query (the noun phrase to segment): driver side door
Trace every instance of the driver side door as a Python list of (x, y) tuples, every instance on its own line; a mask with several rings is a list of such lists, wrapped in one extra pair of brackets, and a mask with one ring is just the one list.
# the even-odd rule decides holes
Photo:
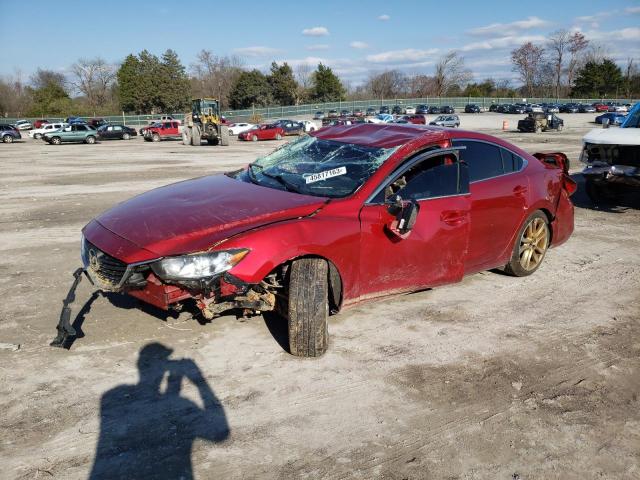
[[(464, 262), (467, 251), (470, 227), (470, 204), (468, 166), (459, 160), (455, 148), (425, 153), (411, 159), (393, 173), (378, 188), (360, 211), (361, 233), (360, 258), (360, 299), (370, 298), (426, 288), (460, 281), (464, 273)], [(400, 236), (392, 230), (399, 208), (393, 206), (399, 195), (404, 203), (415, 202), (418, 210), (413, 227), (406, 235)]]

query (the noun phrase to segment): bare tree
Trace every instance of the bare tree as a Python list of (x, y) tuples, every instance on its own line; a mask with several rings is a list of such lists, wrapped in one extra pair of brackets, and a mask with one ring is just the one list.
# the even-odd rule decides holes
[(526, 90), (528, 96), (534, 96), (534, 90), (543, 62), (544, 49), (535, 45), (531, 42), (527, 42), (520, 47), (512, 51), (511, 56), (513, 65), (513, 69), (519, 76)]
[(600, 43), (592, 42), (585, 48), (584, 57), (584, 62), (590, 62), (598, 64), (602, 63), (606, 58), (610, 57), (610, 51), (608, 47)]
[(390, 98), (400, 96), (404, 91), (406, 84), (406, 78), (404, 74), (397, 70), (389, 70), (378, 74), (371, 73), (366, 83), (367, 88), (372, 95), (377, 98)]
[(631, 98), (632, 82), (633, 77), (637, 76), (638, 70), (637, 66), (634, 62), (634, 58), (627, 58), (627, 65), (625, 71), (624, 83), (625, 89), (625, 98), (629, 99)]
[(567, 83), (569, 88), (573, 87), (574, 75), (580, 64), (584, 51), (588, 48), (589, 42), (583, 34), (579, 32), (575, 32), (569, 39), (569, 45), (568, 49), (570, 54), (569, 62), (567, 68)]
[(35, 73), (31, 75), (30, 82), (35, 89), (40, 89), (45, 87), (50, 84), (54, 84), (59, 86), (64, 89), (65, 88), (66, 80), (65, 76), (61, 73), (49, 70), (38, 68)]
[(192, 88), (194, 95), (202, 97), (214, 97), (219, 99), (222, 108), (227, 108), (229, 104), (229, 94), (235, 82), (242, 71), (243, 63), (242, 59), (237, 56), (226, 56), (220, 57), (215, 55), (209, 50), (201, 50), (197, 56), (197, 62), (193, 63), (190, 67), (192, 75)]
[(85, 96), (90, 107), (94, 108), (99, 108), (103, 107), (107, 104), (111, 92), (111, 88), (116, 79), (117, 71), (115, 66), (106, 63), (104, 59), (97, 57), (93, 59), (79, 59), (77, 63), (73, 64), (71, 68), (71, 76), (70, 83), (74, 88)]
[(471, 80), (472, 76), (470, 71), (465, 68), (463, 57), (459, 56), (457, 52), (452, 51), (440, 58), (435, 67), (434, 79), (435, 85), (435, 92), (437, 96), (444, 96), (454, 86), (463, 86)]
[(412, 97), (421, 97), (436, 96), (436, 85), (435, 78), (431, 76), (424, 75), (418, 74), (420, 75), (415, 75), (409, 78), (407, 82), (408, 89)]
[(312, 74), (314, 70), (313, 66), (307, 63), (301, 63), (296, 66), (295, 70), (295, 74), (296, 80), (301, 87), (305, 89), (311, 88), (312, 84)]
[(550, 58), (554, 72), (555, 94), (556, 98), (560, 98), (565, 58), (567, 52), (570, 46), (570, 42), (571, 36), (567, 30), (562, 29), (551, 34), (548, 41), (548, 48), (550, 52)]

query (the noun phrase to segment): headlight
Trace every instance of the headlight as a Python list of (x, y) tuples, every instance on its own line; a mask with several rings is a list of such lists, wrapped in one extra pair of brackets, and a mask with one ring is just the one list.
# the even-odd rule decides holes
[(153, 272), (161, 278), (167, 280), (180, 280), (195, 279), (211, 277), (229, 270), (238, 263), (249, 253), (249, 249), (238, 249), (236, 250), (221, 251), (165, 258), (156, 262), (151, 265)]

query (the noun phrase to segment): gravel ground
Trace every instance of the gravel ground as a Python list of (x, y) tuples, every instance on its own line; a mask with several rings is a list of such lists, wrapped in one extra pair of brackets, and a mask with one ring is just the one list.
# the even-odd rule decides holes
[[(596, 209), (580, 190), (575, 196), (577, 229), (567, 244), (550, 251), (539, 271), (527, 278), (513, 278), (489, 271), (470, 276), (459, 284), (362, 305), (330, 318), (331, 349), (322, 359), (294, 359), (280, 347), (282, 324), (259, 316), (243, 321), (229, 315), (201, 325), (186, 314), (167, 314), (122, 297), (93, 295), (86, 282), (80, 286), (74, 314), (84, 336), (68, 351), (48, 347), (73, 270), (79, 265), (79, 230), (94, 216), (118, 202), (149, 189), (183, 179), (236, 168), (271, 150), (279, 142), (232, 143), (230, 147), (185, 147), (175, 140), (152, 145), (139, 139), (94, 144), (53, 146), (29, 139), (0, 147), (0, 380), (0, 478), (96, 478), (106, 466), (118, 470), (104, 478), (179, 478), (175, 472), (192, 468), (196, 478), (288, 479), (292, 478), (423, 479), (640, 479), (640, 211), (635, 198), (623, 205)], [(505, 118), (512, 129), (521, 116), (461, 114), (463, 127), (502, 136), (528, 151), (561, 150), (569, 155), (575, 173), (581, 138), (595, 115), (564, 115), (566, 130), (535, 135), (500, 130)]]

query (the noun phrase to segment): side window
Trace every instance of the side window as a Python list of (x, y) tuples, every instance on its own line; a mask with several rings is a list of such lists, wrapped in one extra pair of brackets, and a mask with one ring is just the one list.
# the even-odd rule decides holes
[(472, 182), (490, 178), (504, 174), (502, 159), (499, 146), (483, 142), (466, 140), (454, 141), (453, 144), (467, 147), (460, 152), (461, 159), (468, 164), (470, 180)]
[(122, 129), (122, 127), (120, 126), (113, 126), (115, 127), (111, 127), (109, 128), (113, 128), (114, 131), (121, 131)]
[(504, 168), (505, 173), (517, 172), (522, 169), (523, 165), (523, 159), (519, 156), (504, 148), (500, 148), (500, 150), (502, 157)]
[(78, 125), (77, 128), (78, 131), (86, 131), (89, 129), (86, 126), (82, 125)]

